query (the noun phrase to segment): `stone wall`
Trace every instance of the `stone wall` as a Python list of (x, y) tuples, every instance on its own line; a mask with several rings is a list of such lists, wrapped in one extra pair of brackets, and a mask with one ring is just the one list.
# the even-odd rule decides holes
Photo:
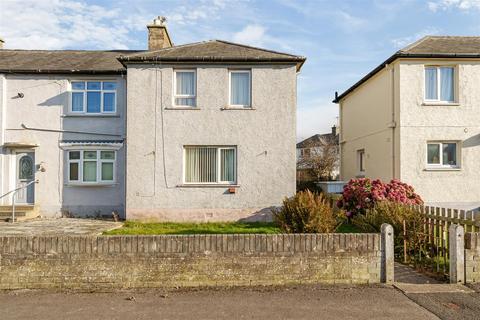
[(480, 233), (478, 232), (476, 233), (466, 233), (465, 236), (465, 282), (467, 283), (480, 282)]
[(43, 288), (96, 290), (106, 289), (185, 286), (269, 285), (295, 283), (379, 283), (381, 278), (381, 260), (382, 255), (380, 234), (280, 234), (276, 235), (213, 235), (159, 236), (29, 237), (0, 237), (0, 289)]

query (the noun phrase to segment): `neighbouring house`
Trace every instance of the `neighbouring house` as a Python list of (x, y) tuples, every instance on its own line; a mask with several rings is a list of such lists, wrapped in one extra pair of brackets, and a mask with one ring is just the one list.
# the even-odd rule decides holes
[[(295, 192), (296, 88), (297, 74), (305, 61), (303, 57), (217, 40), (173, 46), (163, 19), (159, 17), (148, 28), (148, 50), (116, 50), (94, 51), (68, 50), (20, 50), (0, 49), (0, 195), (35, 181), (18, 192), (15, 199), (18, 214), (53, 216), (62, 212), (75, 216), (102, 216), (117, 211), (122, 218), (132, 219), (189, 220), (233, 220), (261, 215)], [(12, 193), (0, 199), (0, 212), (8, 216), (11, 209)]]
[[(297, 170), (297, 181), (319, 181), (319, 179), (336, 180), (339, 174), (338, 131), (337, 126), (332, 126), (331, 133), (323, 134), (316, 134), (296, 144)], [(319, 177), (316, 175), (321, 175), (324, 177)]]
[(339, 103), (340, 111), (340, 129), (341, 179), (346, 180), (357, 177), (379, 178), (383, 180), (398, 179), (412, 185), (427, 203), (464, 208), (480, 207), (480, 93), (478, 89), (480, 81), (480, 37), (427, 36), (397, 52), (343, 93), (336, 96), (334, 102)]

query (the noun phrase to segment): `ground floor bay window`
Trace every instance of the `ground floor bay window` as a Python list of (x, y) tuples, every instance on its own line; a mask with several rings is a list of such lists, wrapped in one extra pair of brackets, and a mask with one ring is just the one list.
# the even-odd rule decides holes
[(232, 146), (184, 146), (184, 183), (189, 184), (236, 184), (236, 147)]
[(70, 150), (68, 153), (68, 183), (93, 184), (107, 184), (115, 182), (116, 152), (112, 150)]

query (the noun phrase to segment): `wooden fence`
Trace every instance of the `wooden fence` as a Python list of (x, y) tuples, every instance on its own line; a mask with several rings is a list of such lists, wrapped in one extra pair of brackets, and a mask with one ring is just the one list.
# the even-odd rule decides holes
[(397, 239), (396, 253), (398, 258), (404, 263), (413, 265), (417, 268), (436, 276), (446, 279), (448, 278), (449, 250), (449, 229), (450, 225), (454, 224), (463, 226), (465, 232), (476, 232), (480, 231), (480, 212), (428, 206), (414, 206), (413, 208), (419, 212), (421, 217), (412, 223), (404, 221), (403, 226), (403, 232), (399, 234), (400, 239)]

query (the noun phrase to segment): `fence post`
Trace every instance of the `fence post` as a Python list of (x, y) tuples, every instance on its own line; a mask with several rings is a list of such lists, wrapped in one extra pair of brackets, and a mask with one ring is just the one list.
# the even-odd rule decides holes
[(464, 228), (460, 225), (452, 224), (449, 228), (449, 271), (450, 283), (465, 283), (465, 261), (464, 232)]
[(382, 283), (392, 284), (394, 281), (394, 234), (393, 227), (390, 225), (385, 223), (381, 225), (381, 278)]

